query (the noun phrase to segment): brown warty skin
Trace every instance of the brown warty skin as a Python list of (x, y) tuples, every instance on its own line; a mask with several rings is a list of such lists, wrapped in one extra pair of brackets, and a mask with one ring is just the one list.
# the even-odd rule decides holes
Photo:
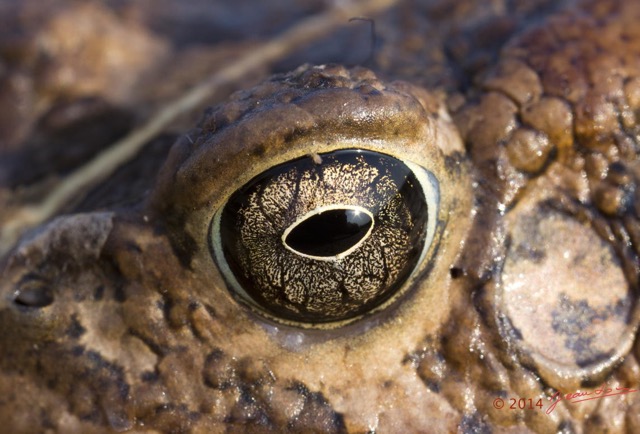
[[(640, 237), (640, 1), (405, 1), (375, 18), (378, 43), (369, 66), (306, 65), (267, 77), (206, 111), (198, 125), (179, 135), (160, 169), (145, 173), (150, 191), (125, 182), (106, 190), (133, 190), (123, 205), (109, 207), (107, 198), (95, 206), (80, 205), (24, 237), (0, 265), (0, 431), (13, 433), (368, 432), (552, 433), (640, 432), (640, 345), (636, 338)], [(272, 228), (287, 228), (321, 206), (375, 204), (359, 171), (375, 178), (368, 166), (329, 167), (329, 152), (358, 148), (391, 156), (424, 175), (408, 189), (423, 188), (431, 215), (420, 240), (427, 239), (412, 273), (404, 277), (393, 294), (350, 316), (320, 321), (339, 287), (345, 300), (359, 299), (361, 291), (386, 287), (409, 253), (404, 233), (387, 236), (381, 219), (352, 254), (330, 260), (301, 257), (279, 241), (244, 260), (255, 274), (237, 280), (223, 253), (238, 246), (220, 241), (219, 218), (230, 197), (257, 176), (297, 158), (325, 172), (316, 178), (300, 174), (254, 197), (255, 204), (237, 213), (248, 246)], [(244, 295), (238, 286), (261, 279), (277, 304), (295, 312), (285, 319)], [(399, 204), (386, 220), (407, 222), (408, 211)], [(424, 186), (425, 173), (435, 179), (435, 193)], [(394, 185), (376, 178), (379, 192)], [(154, 54), (166, 49), (148, 42)], [(299, 320), (308, 309), (314, 320)]]

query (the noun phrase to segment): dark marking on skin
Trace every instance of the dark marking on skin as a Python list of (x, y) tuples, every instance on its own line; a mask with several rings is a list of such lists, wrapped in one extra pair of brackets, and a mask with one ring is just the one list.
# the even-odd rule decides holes
[(199, 243), (193, 238), (185, 233), (181, 234), (180, 244), (172, 244), (172, 246), (176, 252), (176, 256), (182, 265), (187, 269), (191, 269), (191, 265), (192, 259), (199, 247)]
[(468, 156), (459, 151), (455, 151), (450, 154), (444, 156), (444, 161), (447, 172), (454, 174), (456, 176), (460, 176), (462, 169), (469, 160)]
[(208, 354), (205, 361), (203, 371), (203, 381), (206, 386), (218, 390), (225, 390), (234, 386), (234, 369), (227, 363), (225, 353), (220, 348), (216, 348)]
[(532, 245), (527, 240), (517, 245), (514, 250), (515, 258), (521, 259), (525, 259), (536, 264), (542, 263), (546, 257), (545, 252)]
[(441, 389), (440, 383), (427, 379), (423, 379), (423, 382), (428, 389), (435, 393), (440, 393), (440, 389)]
[(171, 324), (172, 323), (171, 316), (171, 311), (174, 305), (174, 304), (173, 300), (167, 297), (163, 297), (163, 301), (160, 306), (159, 306), (167, 323)]
[(146, 371), (142, 373), (140, 377), (141, 381), (142, 381), (146, 383), (153, 383), (157, 382), (160, 378), (160, 374), (156, 371)]
[(594, 323), (607, 321), (611, 317), (626, 304), (622, 299), (615, 304), (599, 309), (592, 308), (586, 299), (572, 300), (564, 293), (560, 296), (560, 306), (552, 311), (553, 320), (552, 325), (555, 332), (565, 336), (565, 347), (574, 353), (577, 365), (583, 367), (608, 359), (611, 354), (598, 352), (591, 347), (595, 336), (590, 332)]
[(282, 140), (287, 144), (296, 142), (296, 141), (300, 140), (304, 137), (310, 133), (306, 130), (299, 128), (293, 128), (293, 129), (287, 132), (283, 135)]
[(618, 161), (614, 161), (609, 165), (607, 174), (607, 178), (612, 179), (610, 178), (617, 179), (624, 179), (629, 175), (626, 166), (622, 162)]
[(514, 325), (509, 317), (505, 315), (500, 315), (497, 320), (503, 332), (507, 335), (513, 340), (518, 340), (522, 341), (524, 338), (521, 331), (516, 327)]
[[(164, 235), (169, 237), (171, 245), (176, 257), (180, 263), (185, 269), (192, 270), (191, 262), (199, 247), (198, 242), (186, 231), (180, 231), (179, 233), (171, 232), (167, 233), (164, 226), (158, 226), (154, 228), (158, 235)], [(175, 227), (184, 227), (185, 223), (184, 217), (167, 210), (167, 214), (166, 221), (168, 225)]]
[[(307, 86), (314, 89), (325, 89), (340, 87), (340, 78), (333, 76), (328, 75), (323, 72), (313, 70), (306, 73), (304, 78)], [(330, 67), (336, 65), (327, 65)]]
[(115, 301), (122, 303), (126, 302), (126, 293), (124, 289), (124, 283), (122, 282), (117, 282), (114, 286), (114, 297)]
[(549, 152), (547, 157), (545, 161), (540, 168), (536, 171), (526, 174), (530, 179), (532, 179), (545, 174), (548, 170), (549, 166), (557, 159), (558, 151), (555, 145)]
[(214, 308), (208, 304), (204, 304), (204, 307), (210, 317), (215, 319), (217, 316), (217, 314)]
[(424, 385), (436, 394), (441, 392), (443, 379), (450, 378), (451, 371), (448, 368), (448, 362), (441, 350), (442, 346), (445, 342), (435, 343), (433, 339), (428, 339), (423, 350), (418, 353), (414, 353), (409, 357), (405, 358), (403, 363), (410, 362), (417, 372)]
[(334, 411), (321, 392), (310, 392), (303, 383), (298, 383), (293, 386), (291, 390), (295, 390), (305, 398), (305, 403), (303, 409), (297, 418), (289, 422), (288, 427), (294, 431), (302, 429), (306, 426), (313, 426), (311, 421), (321, 420), (326, 422), (322, 427), (325, 432), (338, 433), (347, 433), (343, 415)]
[(204, 344), (207, 344), (207, 339), (197, 327), (193, 316), (195, 312), (199, 309), (205, 309), (199, 302), (195, 301), (190, 301), (187, 307), (189, 314), (189, 319), (187, 323), (193, 335)]
[(71, 323), (65, 332), (67, 336), (73, 339), (77, 339), (81, 337), (87, 331), (78, 320), (77, 314), (73, 314), (71, 318)]
[(486, 319), (490, 314), (491, 310), (487, 303), (487, 292), (485, 286), (479, 286), (472, 291), (470, 295), (473, 302), (476, 306), (477, 311)]
[(488, 425), (478, 413), (463, 416), (462, 420), (459, 427), (459, 431), (465, 434), (491, 434), (492, 432), (491, 428)]
[(364, 84), (355, 89), (362, 93), (362, 94), (366, 102), (369, 98), (371, 96), (379, 96), (383, 94), (378, 90), (371, 86)]
[(252, 153), (257, 156), (264, 156), (266, 153), (266, 147), (263, 145), (259, 145), (261, 146), (258, 146), (252, 150)]
[[(55, 390), (57, 386), (58, 382), (57, 379), (53, 378), (51, 379), (49, 379), (46, 383), (46, 387), (50, 390)], [(42, 372), (42, 369), (40, 369), (39, 372)]]
[[(580, 383), (580, 387), (583, 388), (595, 388), (602, 385), (602, 381), (598, 379), (594, 379), (584, 378)], [(621, 359), (620, 364), (622, 361)]]
[[(253, 386), (240, 386), (240, 396), (237, 404), (241, 414), (241, 419), (239, 421), (245, 423), (249, 422), (258, 426), (265, 427), (272, 427), (272, 423), (265, 408), (264, 409), (265, 404), (260, 400), (254, 396)], [(234, 422), (233, 417), (228, 421)]]
[(169, 353), (169, 349), (159, 344), (151, 339), (152, 338), (147, 337), (133, 329), (129, 329), (129, 334), (139, 339), (155, 354), (159, 357), (163, 357), (165, 355)]
[(85, 352), (87, 359), (94, 365), (92, 370), (104, 370), (116, 377), (119, 381), (118, 388), (121, 394), (121, 398), (126, 398), (128, 393), (129, 386), (123, 381), (124, 375), (123, 368), (120, 366), (106, 360), (101, 354), (96, 351), (91, 350)]
[(512, 244), (512, 237), (508, 234), (506, 242), (506, 251), (512, 251), (514, 260), (526, 260), (538, 264), (542, 262), (546, 257), (545, 247), (547, 247), (546, 240), (539, 232), (541, 222), (560, 212), (566, 215), (566, 211), (557, 209), (558, 205), (549, 201), (544, 201), (538, 207), (537, 212), (521, 217), (523, 221), (522, 226), (531, 228), (527, 239), (513, 247)]
[(98, 285), (95, 290), (94, 295), (94, 301), (100, 301), (103, 299), (105, 290), (105, 286), (103, 285)]
[[(431, 371), (431, 378), (424, 374), (424, 369), (419, 369), (420, 378), (426, 387), (434, 393), (440, 393), (440, 389), (442, 388), (442, 382), (438, 380), (440, 380), (439, 376), (435, 376)], [(444, 362), (444, 358), (442, 358), (442, 362)], [(438, 356), (442, 357), (441, 355)]]
[(576, 431), (573, 425), (570, 421), (562, 421), (558, 427), (558, 434), (574, 434), (577, 432)]

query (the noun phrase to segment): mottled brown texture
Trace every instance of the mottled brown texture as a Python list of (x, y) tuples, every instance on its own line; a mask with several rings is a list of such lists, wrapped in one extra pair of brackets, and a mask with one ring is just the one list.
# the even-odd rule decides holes
[[(640, 126), (640, 3), (632, 1), (482, 2), (441, 0), (421, 3), (406, 1), (376, 19), (383, 45), (376, 53), (376, 72), (363, 67), (305, 65), (238, 92), (206, 112), (197, 127), (176, 140), (150, 194), (129, 208), (59, 217), (23, 240), (3, 262), (0, 291), (0, 422), (13, 432), (519, 432), (634, 432), (640, 429), (640, 392), (577, 403), (563, 400), (547, 415), (554, 393), (595, 392), (601, 387), (640, 389), (638, 282), (640, 263)], [(307, 330), (269, 321), (241, 306), (230, 293), (208, 247), (210, 220), (235, 190), (270, 167), (298, 157), (345, 148), (370, 149), (421, 165), (437, 176), (442, 191), (436, 238), (400, 299), (384, 310), (345, 327), (328, 330)], [(544, 409), (509, 409), (510, 398), (541, 401)], [(0, 87), (2, 102), (15, 100), (16, 94)], [(506, 403), (501, 410), (493, 405), (498, 397)]]
[(77, 4), (46, 0), (37, 4), (20, 5), (12, 0), (7, 0), (2, 6), (2, 22), (4, 38), (0, 39), (1, 83), (4, 90), (3, 103), (18, 107), (17, 111), (3, 110), (0, 116), (0, 149), (15, 148), (28, 137), (29, 126), (42, 115), (62, 101), (82, 97), (98, 96), (113, 102), (131, 101), (133, 89), (151, 68), (158, 65), (168, 51), (167, 42), (154, 37), (145, 29), (133, 22), (121, 20), (113, 11), (98, 2)]

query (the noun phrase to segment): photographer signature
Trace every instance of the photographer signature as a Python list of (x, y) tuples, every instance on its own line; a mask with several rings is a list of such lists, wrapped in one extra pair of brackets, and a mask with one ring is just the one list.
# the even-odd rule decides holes
[(625, 387), (617, 387), (614, 389), (605, 385), (592, 391), (577, 392), (564, 394), (558, 391), (552, 396), (548, 398), (553, 402), (546, 410), (546, 414), (551, 414), (554, 410), (558, 402), (565, 400), (571, 403), (575, 403), (608, 397), (612, 396), (623, 395), (636, 392), (639, 390), (637, 389), (632, 389)]

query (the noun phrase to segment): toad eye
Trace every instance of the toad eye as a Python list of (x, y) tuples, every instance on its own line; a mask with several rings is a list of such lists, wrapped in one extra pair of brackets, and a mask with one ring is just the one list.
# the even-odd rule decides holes
[(403, 286), (424, 257), (434, 238), (439, 203), (438, 182), (432, 174), (418, 165), (376, 152), (348, 149), (289, 161), (267, 170), (236, 191), (215, 215), (210, 228), (210, 244), (213, 256), (218, 264), (233, 295), (256, 312), (272, 320), (300, 326), (324, 325), (348, 322), (388, 305), (404, 292)]

